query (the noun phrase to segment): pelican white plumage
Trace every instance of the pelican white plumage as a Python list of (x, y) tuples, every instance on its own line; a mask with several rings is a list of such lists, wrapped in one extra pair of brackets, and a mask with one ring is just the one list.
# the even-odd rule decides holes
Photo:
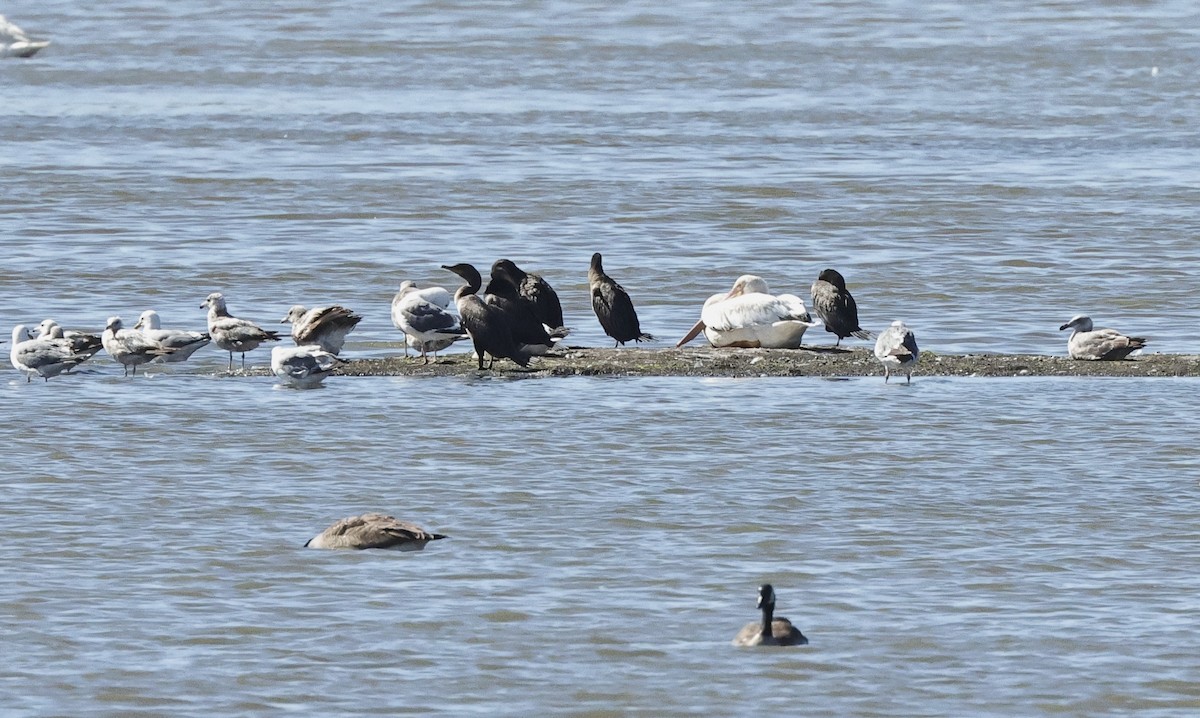
[(907, 383), (911, 383), (911, 377), (912, 369), (919, 360), (919, 351), (914, 334), (901, 320), (896, 320), (878, 336), (873, 353), (885, 368), (885, 384), (890, 378), (890, 374), (893, 370), (906, 372)]
[(430, 541), (446, 538), (448, 536), (429, 532), (414, 524), (398, 520), (391, 516), (379, 513), (367, 513), (360, 516), (354, 516), (341, 519), (307, 542), (304, 547), (323, 549), (387, 549), (405, 551), (421, 550)]
[(710, 344), (715, 347), (772, 348), (799, 348), (806, 329), (820, 325), (819, 320), (814, 323), (801, 298), (791, 294), (771, 295), (766, 281), (756, 275), (741, 275), (728, 293), (713, 294), (704, 304), (700, 319), (676, 346), (681, 347), (703, 331)]
[(272, 349), (271, 358), (271, 371), (287, 384), (300, 388), (312, 388), (318, 385), (338, 367), (349, 363), (316, 344), (296, 347), (277, 346)]
[(127, 377), (130, 373), (130, 366), (135, 377), (136, 375), (136, 366), (147, 363), (157, 357), (172, 353), (174, 349), (166, 348), (137, 330), (123, 328), (122, 320), (117, 316), (108, 317), (105, 331), (102, 335), (103, 348), (114, 360), (123, 365)]
[(210, 335), (206, 332), (201, 332), (182, 330), (162, 329), (160, 318), (157, 312), (153, 310), (147, 310), (142, 313), (134, 326), (134, 330), (140, 330), (144, 336), (163, 347), (173, 350), (168, 353), (161, 355), (160, 359), (165, 362), (185, 362), (195, 351), (211, 342)]
[(428, 363), (427, 352), (433, 352), (435, 357), (437, 352), (467, 337), (457, 318), (447, 310), (452, 298), (448, 291), (441, 287), (417, 288), (414, 282), (406, 280), (400, 286), (398, 293), (394, 296), (391, 307), (391, 315), (394, 326), (405, 334), (405, 355), (408, 356), (408, 347), (412, 346), (420, 351), (421, 357)]
[(1068, 341), (1068, 351), (1071, 358), (1076, 360), (1109, 361), (1123, 360), (1132, 353), (1143, 348), (1147, 342), (1145, 338), (1125, 336), (1112, 328), (1094, 329), (1092, 320), (1087, 315), (1076, 315), (1068, 322), (1060, 326), (1060, 330), (1073, 329)]
[(50, 41), (32, 41), (19, 26), (9, 21), (2, 15), (0, 15), (0, 57), (10, 57), (29, 58), (34, 56), (39, 51), (49, 45)]
[(12, 345), (10, 349), (10, 361), (14, 368), (26, 374), (28, 383), (35, 374), (47, 380), (76, 366), (91, 356), (74, 352), (69, 341), (51, 336), (32, 338), (26, 325), (15, 325), (12, 334)]

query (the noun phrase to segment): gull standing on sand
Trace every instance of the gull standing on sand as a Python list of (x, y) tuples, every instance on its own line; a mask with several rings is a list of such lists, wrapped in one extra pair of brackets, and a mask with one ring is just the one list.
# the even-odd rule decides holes
[(913, 368), (919, 360), (919, 351), (914, 334), (901, 320), (896, 320), (880, 334), (875, 344), (874, 353), (876, 357), (883, 365), (885, 369), (885, 384), (889, 379), (892, 371), (905, 371), (907, 378), (907, 383), (911, 383), (911, 374)]
[(615, 340), (614, 348), (624, 345), (628, 341), (653, 341), (654, 337), (648, 333), (642, 332), (637, 314), (629, 295), (622, 286), (605, 273), (602, 263), (602, 256), (599, 252), (592, 254), (588, 274), (592, 306), (602, 328), (607, 335)]
[(1133, 352), (1141, 349), (1148, 343), (1145, 338), (1126, 336), (1113, 329), (1107, 328), (1094, 330), (1092, 321), (1087, 315), (1077, 315), (1059, 327), (1060, 332), (1069, 328), (1073, 330), (1068, 340), (1068, 351), (1071, 358), (1077, 360), (1100, 360), (1115, 361), (1124, 359)]
[(703, 332), (713, 347), (765, 348), (799, 348), (806, 330), (820, 324), (813, 321), (802, 300), (792, 294), (770, 295), (766, 280), (754, 275), (743, 275), (737, 278), (730, 292), (714, 294), (705, 301), (700, 319), (675, 346), (679, 348)]
[(14, 368), (26, 374), (28, 383), (35, 374), (47, 379), (73, 368), (92, 356), (74, 353), (69, 342), (61, 338), (41, 337), (35, 339), (31, 337), (26, 325), (15, 325), (12, 334), (12, 346), (10, 350), (10, 361)]
[(379, 513), (367, 513), (360, 516), (354, 516), (341, 519), (307, 542), (304, 547), (323, 549), (387, 549), (405, 551), (422, 550), (429, 541), (447, 538), (447, 536), (429, 532), (414, 524), (398, 520), (391, 516)]
[(271, 358), (271, 371), (286, 383), (299, 388), (312, 388), (318, 385), (338, 367), (350, 363), (317, 345), (306, 345), (297, 347), (277, 346), (272, 349)]
[(245, 370), (245, 353), (256, 348), (263, 342), (280, 340), (279, 333), (275, 331), (265, 330), (250, 321), (234, 317), (229, 313), (223, 294), (213, 291), (200, 306), (209, 310), (207, 318), (209, 334), (216, 345), (230, 353), (229, 372), (233, 372), (233, 352), (240, 352), (242, 361), (242, 369)]
[(145, 337), (172, 351), (159, 357), (162, 361), (172, 363), (185, 361), (196, 351), (209, 343), (211, 339), (208, 333), (184, 330), (162, 329), (158, 313), (153, 310), (146, 310), (140, 316), (133, 329), (141, 331)]
[(458, 319), (446, 309), (451, 299), (449, 292), (442, 287), (417, 288), (414, 282), (405, 280), (392, 300), (391, 315), (394, 326), (405, 334), (405, 356), (410, 344), (419, 350), (424, 362), (428, 363), (427, 352), (433, 352), (436, 360), (436, 353), (467, 336)]
[(21, 28), (9, 21), (2, 15), (0, 15), (0, 57), (10, 57), (29, 58), (34, 56), (39, 51), (49, 45), (50, 41), (31, 41)]
[(125, 376), (129, 376), (131, 366), (135, 377), (137, 365), (147, 363), (157, 357), (169, 354), (175, 349), (166, 348), (137, 330), (124, 329), (122, 321), (117, 315), (108, 318), (105, 331), (102, 335), (103, 348), (114, 360), (123, 365)]
[(826, 331), (833, 333), (838, 337), (835, 347), (840, 345), (840, 340), (851, 336), (861, 339), (870, 339), (873, 335), (860, 327), (856, 302), (847, 288), (843, 276), (836, 270), (827, 268), (820, 273), (818, 278), (812, 285), (810, 291), (814, 309), (825, 325)]
[(335, 355), (339, 354), (344, 344), (346, 337), (356, 326), (362, 320), (361, 316), (342, 306), (338, 305), (308, 309), (301, 305), (294, 305), (279, 323), (292, 323), (291, 336), (297, 346), (317, 345)]

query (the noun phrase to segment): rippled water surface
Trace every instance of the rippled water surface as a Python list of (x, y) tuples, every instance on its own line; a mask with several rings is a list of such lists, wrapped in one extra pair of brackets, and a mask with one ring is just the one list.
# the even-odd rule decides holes
[[(206, 348), (187, 364), (126, 380), (104, 355), (84, 375), (28, 384), (12, 370), (1, 383), (9, 449), (1, 459), (0, 712), (13, 715), (511, 714), (820, 715), (1188, 715), (1200, 709), (1195, 566), (1200, 468), (1194, 449), (1197, 384), (1193, 380), (945, 379), (918, 376), (908, 388), (870, 380), (503, 379), (334, 379), (318, 392), (281, 391), (266, 377), (223, 377), (224, 355)], [(903, 317), (927, 350), (1063, 354), (1059, 325), (1077, 312), (1148, 338), (1153, 351), (1195, 353), (1200, 163), (1195, 132), (1200, 13), (1194, 3), (623, 3), (120, 2), (96, 4), (8, 2), (3, 13), (52, 45), (32, 61), (0, 61), (0, 325), (57, 320), (98, 332), (107, 317), (157, 309), (167, 326), (202, 326), (202, 297), (220, 289), (236, 314), (273, 323), (293, 304), (345, 303), (366, 315), (346, 354), (379, 357), (400, 351), (387, 306), (402, 279), (455, 285), (440, 264), (510, 257), (558, 287), (577, 345), (606, 343), (587, 302), (586, 265), (597, 250), (663, 346), (685, 333), (704, 299), (747, 271), (800, 296), (826, 265), (846, 274), (868, 329)], [(318, 552), (299, 547), (333, 519), (384, 509), (451, 536), (418, 554)], [(755, 615), (755, 586), (767, 580), (812, 644), (803, 650), (735, 650), (728, 640)]]

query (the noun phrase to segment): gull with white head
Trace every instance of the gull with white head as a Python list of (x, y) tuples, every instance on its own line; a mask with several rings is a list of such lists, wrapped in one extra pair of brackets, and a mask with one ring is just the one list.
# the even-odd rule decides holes
[(184, 362), (196, 351), (210, 342), (211, 338), (207, 332), (201, 332), (161, 328), (161, 321), (157, 312), (153, 310), (146, 310), (140, 316), (133, 329), (141, 331), (145, 337), (172, 351), (158, 357), (165, 362)]
[(1104, 361), (1115, 361), (1125, 359), (1132, 353), (1143, 348), (1148, 341), (1144, 338), (1126, 336), (1111, 328), (1094, 329), (1092, 320), (1088, 316), (1080, 314), (1073, 317), (1066, 323), (1060, 326), (1059, 331), (1071, 328), (1072, 332), (1068, 340), (1068, 351), (1071, 358), (1077, 360)]
[(263, 329), (251, 321), (234, 317), (228, 311), (224, 297), (220, 292), (214, 292), (207, 296), (200, 308), (208, 308), (208, 331), (214, 343), (220, 348), (229, 352), (229, 372), (233, 372), (233, 352), (241, 353), (243, 371), (245, 368), (245, 353), (256, 348), (263, 342), (278, 341), (280, 337), (278, 332)]
[(915, 339), (915, 335), (901, 320), (896, 320), (878, 336), (873, 353), (883, 365), (885, 370), (885, 384), (890, 378), (891, 371), (906, 372), (907, 383), (911, 383), (911, 376), (912, 370), (919, 360), (919, 350)]

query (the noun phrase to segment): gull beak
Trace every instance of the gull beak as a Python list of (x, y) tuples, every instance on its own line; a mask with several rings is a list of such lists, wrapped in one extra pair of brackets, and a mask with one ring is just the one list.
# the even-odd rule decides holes
[(1068, 322), (1069, 323), (1065, 323), (1059, 327), (1059, 331), (1065, 330), (1071, 327), (1070, 323)]

